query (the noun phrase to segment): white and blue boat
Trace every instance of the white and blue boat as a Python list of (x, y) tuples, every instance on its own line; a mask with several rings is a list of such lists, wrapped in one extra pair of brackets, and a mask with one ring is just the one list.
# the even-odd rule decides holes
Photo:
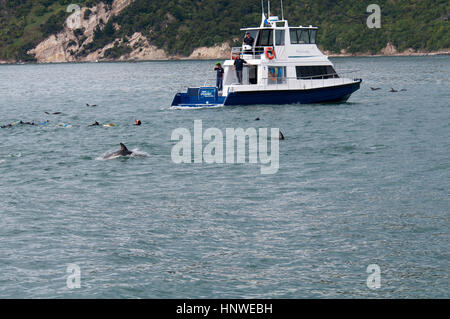
[[(259, 27), (240, 29), (246, 33), (250, 33), (255, 43), (251, 46), (244, 44), (240, 47), (232, 49), (231, 58), (223, 63), (224, 70), (223, 91), (219, 92), (216, 87), (210, 86), (188, 88), (186, 93), (176, 93), (172, 103), (172, 107), (210, 107), (230, 105), (273, 104), (271, 105), (340, 102), (346, 102), (352, 94), (360, 88), (362, 80), (354, 76), (345, 76), (337, 73), (331, 61), (318, 49), (316, 41), (318, 28), (311, 26), (302, 26), (290, 27), (288, 21), (271, 15), (268, 20), (262, 13), (262, 21)], [(236, 73), (233, 69), (234, 61), (238, 55), (246, 61), (243, 71), (242, 84), (238, 82)], [(349, 74), (355, 74), (352, 70)]]

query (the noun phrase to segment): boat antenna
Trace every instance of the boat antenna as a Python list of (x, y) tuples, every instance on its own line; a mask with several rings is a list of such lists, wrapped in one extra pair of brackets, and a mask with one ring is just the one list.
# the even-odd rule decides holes
[(268, 1), (268, 16), (270, 19), (270, 1)]
[(264, 15), (264, 0), (261, 0), (262, 12)]
[(281, 6), (282, 20), (284, 20), (284, 14), (283, 1), (281, 0)]

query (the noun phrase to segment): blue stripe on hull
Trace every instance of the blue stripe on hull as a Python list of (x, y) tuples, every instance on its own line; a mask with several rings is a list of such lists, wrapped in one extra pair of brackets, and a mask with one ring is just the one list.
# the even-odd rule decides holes
[(314, 103), (337, 102), (344, 102), (356, 91), (360, 88), (361, 80), (359, 82), (338, 86), (305, 90), (256, 91), (250, 92), (237, 92), (229, 93), (225, 101), (224, 105), (240, 105), (263, 104), (305, 104)]

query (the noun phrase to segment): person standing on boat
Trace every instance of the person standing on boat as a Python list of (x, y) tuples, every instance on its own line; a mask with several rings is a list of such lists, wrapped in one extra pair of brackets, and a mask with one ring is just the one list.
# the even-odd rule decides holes
[(247, 54), (251, 54), (252, 52), (253, 47), (254, 43), (254, 39), (248, 31), (245, 36), (243, 41), (244, 47), (244, 53)]
[(242, 80), (243, 68), (244, 64), (251, 64), (249, 63), (243, 59), (240, 58), (240, 56), (236, 56), (238, 57), (235, 59), (233, 69), (236, 70), (236, 74), (239, 84), (242, 84)]
[(216, 63), (216, 65), (213, 70), (217, 72), (217, 76), (216, 85), (218, 89), (218, 91), (222, 91), (223, 87), (223, 84), (224, 70), (220, 63)]
[(244, 38), (244, 41), (243, 41), (245, 45), (248, 45), (253, 47), (254, 41), (254, 39), (249, 32), (247, 32)]

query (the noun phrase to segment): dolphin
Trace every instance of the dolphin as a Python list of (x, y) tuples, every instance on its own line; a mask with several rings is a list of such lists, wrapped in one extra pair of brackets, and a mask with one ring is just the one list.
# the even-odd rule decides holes
[(126, 146), (122, 143), (120, 143), (120, 145), (121, 149), (105, 156), (104, 159), (111, 159), (119, 157), (127, 156), (133, 154), (133, 152), (129, 151)]

